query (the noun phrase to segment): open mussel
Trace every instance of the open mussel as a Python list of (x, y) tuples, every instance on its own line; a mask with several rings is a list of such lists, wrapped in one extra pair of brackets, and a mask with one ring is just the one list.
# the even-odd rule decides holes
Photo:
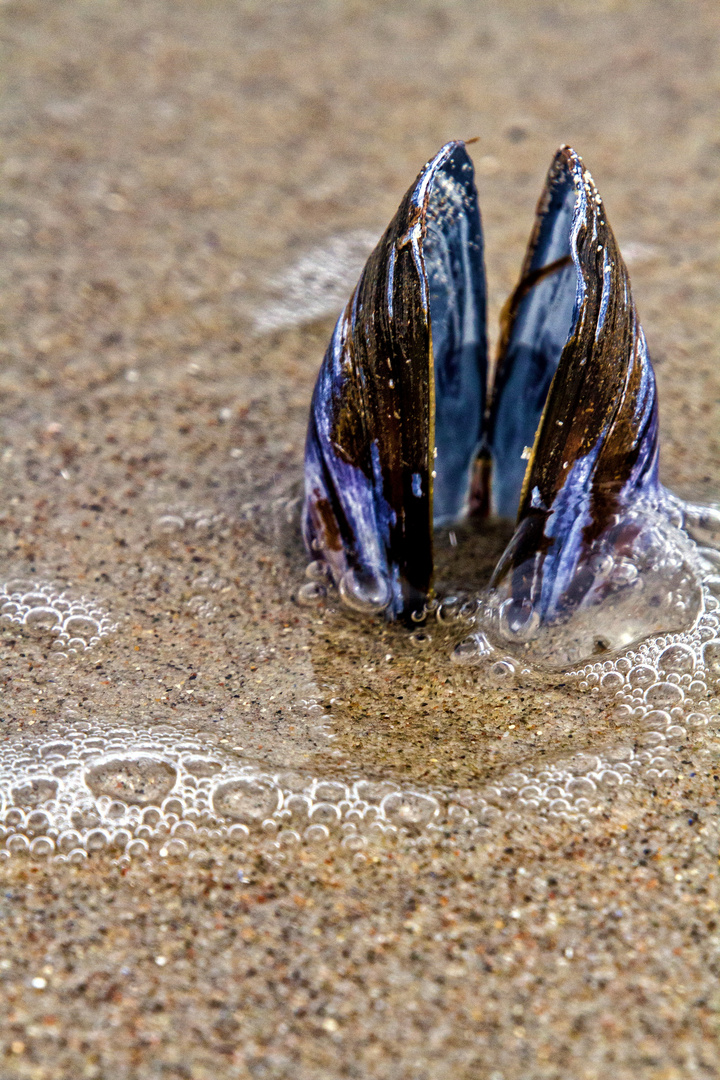
[(306, 448), (305, 540), (314, 558), (324, 564), (349, 606), (407, 618), (432, 596), (432, 525), (455, 520), (467, 512), (517, 518), (516, 531), (496, 569), (485, 598), (483, 624), (488, 636), (541, 662), (566, 663), (625, 646), (653, 632), (685, 628), (700, 609), (700, 590), (691, 567), (690, 541), (679, 528), (677, 502), (659, 485), (657, 394), (653, 370), (632, 299), (627, 272), (592, 178), (573, 149), (560, 148), (549, 172), (519, 283), (503, 312), (499, 350), (488, 403), (482, 231), (471, 162), (462, 143), (449, 143), (422, 171), (367, 264), (351, 300), (338, 321), (315, 388)]

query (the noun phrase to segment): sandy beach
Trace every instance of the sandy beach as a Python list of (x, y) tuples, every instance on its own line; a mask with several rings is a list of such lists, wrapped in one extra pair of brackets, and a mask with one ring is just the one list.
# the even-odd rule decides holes
[[(518, 274), (546, 171), (559, 144), (573, 144), (592, 171), (626, 260), (659, 385), (662, 481), (685, 499), (720, 503), (720, 139), (718, 123), (720, 8), (709, 0), (438, 2), (159, 0), (8, 0), (0, 5), (0, 243), (0, 471), (0, 1077), (4, 1080), (521, 1080), (712, 1080), (720, 1071), (718, 811), (720, 712), (711, 671), (676, 678), (683, 701), (660, 734), (622, 704), (647, 694), (628, 674), (620, 699), (600, 673), (511, 674), (450, 660), (469, 627), (454, 616), (414, 632), (346, 614), (332, 595), (318, 605), (297, 603), (307, 561), (298, 530), (303, 448), (311, 390), (333, 325), (366, 256), (423, 164), (450, 138), (471, 139), (486, 240), (490, 335)], [(477, 593), (509, 538), (504, 525), (437, 535), (439, 591)]]

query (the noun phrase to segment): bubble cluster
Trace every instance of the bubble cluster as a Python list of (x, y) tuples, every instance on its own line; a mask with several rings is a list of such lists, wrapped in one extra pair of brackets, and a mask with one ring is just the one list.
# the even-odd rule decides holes
[[(462, 791), (422, 790), (387, 780), (312, 775), (295, 770), (267, 771), (227, 750), (208, 752), (201, 739), (189, 738), (170, 727), (149, 728), (145, 733), (92, 721), (55, 725), (53, 737), (40, 744), (18, 739), (0, 746), (0, 859), (14, 855), (78, 863), (101, 851), (117, 859), (205, 857), (210, 849), (223, 858), (243, 857), (251, 850), (277, 854), (295, 848), (329, 843), (359, 857), (374, 847), (402, 842), (404, 847), (446, 841), (463, 846), (486, 839), (494, 827), (502, 828), (529, 816), (587, 825), (623, 787), (640, 783), (653, 786), (675, 776), (674, 749), (686, 730), (672, 714), (649, 709), (646, 726), (656, 734), (642, 747), (621, 746), (601, 754), (578, 754), (559, 761), (509, 771), (492, 784)], [(690, 713), (683, 718), (688, 726), (720, 725), (720, 714)]]
[(17, 625), (23, 633), (36, 638), (52, 637), (52, 651), (61, 655), (72, 656), (83, 652), (97, 644), (103, 637), (117, 629), (109, 614), (90, 598), (83, 596), (75, 598), (51, 583), (21, 579), (11, 579), (0, 585), (0, 625)]
[[(587, 825), (624, 791), (640, 786), (655, 788), (678, 773), (677, 750), (704, 732), (713, 739), (720, 730), (720, 573), (720, 557), (711, 549), (697, 549), (703, 571), (700, 613), (691, 629), (649, 638), (631, 648), (579, 666), (562, 677), (577, 691), (597, 696), (602, 708), (609, 703), (615, 722), (624, 722), (624, 743), (598, 753), (573, 754), (550, 761), (540, 756), (471, 790), (428, 789), (353, 775), (314, 776), (309, 773), (260, 767), (237, 747), (214, 747), (176, 726), (114, 727), (112, 718), (55, 722), (40, 743), (31, 733), (17, 735), (0, 743), (0, 855), (79, 862), (100, 851), (122, 861), (140, 858), (239, 858), (259, 849), (283, 858), (294, 848), (327, 844), (340, 847), (359, 859), (378, 844), (424, 845), (430, 843), (474, 844), (494, 830), (530, 818)], [(49, 585), (17, 580), (2, 585), (0, 616), (30, 633), (53, 634), (66, 652), (89, 647), (112, 629), (109, 616), (84, 597), (75, 601)], [(477, 624), (479, 604), (459, 595), (430, 602), (408, 639), (415, 651), (433, 647), (432, 615), (438, 624), (474, 630), (455, 650), (454, 661), (478, 664), (478, 678), (490, 684), (506, 684), (516, 676), (545, 678), (519, 657), (498, 651)], [(333, 739), (329, 717), (314, 697), (297, 702), (318, 734)], [(221, 578), (200, 575), (191, 588), (192, 602), (229, 587)], [(315, 562), (306, 573), (308, 586), (323, 586), (327, 572)], [(192, 512), (181, 527), (212, 527), (212, 521)]]
[(470, 794), (465, 797), (465, 804), (480, 813), (486, 825), (501, 816), (505, 822), (517, 821), (531, 813), (550, 819), (563, 820), (585, 826), (591, 823), (592, 818), (605, 810), (609, 799), (614, 800), (622, 787), (634, 788), (641, 784), (654, 788), (659, 781), (674, 779), (677, 771), (672, 746), (659, 745), (648, 750), (639, 750), (626, 746), (619, 746), (602, 754), (578, 754), (536, 770), (508, 772), (499, 783), (482, 790), (480, 800)]
[(226, 518), (223, 513), (210, 509), (195, 509), (182, 506), (161, 507), (162, 511), (153, 524), (153, 532), (158, 536), (178, 534), (186, 531), (209, 532), (226, 524)]
[[(508, 573), (487, 593), (485, 608), (478, 621), (497, 647), (510, 650), (541, 668), (557, 668), (579, 664), (600, 653), (625, 649), (654, 634), (683, 631), (694, 622), (701, 610), (701, 581), (707, 569), (703, 554), (683, 527), (682, 503), (665, 492), (656, 504), (639, 500), (619, 515), (617, 523), (594, 540), (571, 573), (560, 564), (553, 569), (553, 581), (546, 580), (550, 571), (532, 563)], [(518, 595), (518, 580), (535, 581), (533, 595)], [(546, 573), (542, 589), (537, 586), (538, 576)]]
[(615, 718), (631, 722), (642, 729), (642, 741), (650, 746), (684, 737), (688, 728), (705, 727), (715, 722), (716, 695), (720, 686), (720, 604), (708, 585), (703, 584), (703, 611), (694, 627), (684, 633), (664, 635), (643, 642), (635, 648), (605, 661), (586, 665), (570, 673), (578, 682), (578, 689), (587, 693), (612, 696)]
[(208, 754), (200, 740), (181, 737), (176, 730), (159, 728), (140, 735), (131, 729), (79, 722), (74, 727), (58, 725), (55, 737), (41, 744), (10, 742), (0, 747), (0, 858), (20, 853), (33, 858), (77, 862), (100, 850), (121, 858), (186, 856), (213, 843), (235, 850), (260, 845), (272, 850), (333, 841), (352, 852), (361, 852), (372, 843), (399, 836), (415, 837), (447, 820), (447, 808), (441, 797), (386, 782), (319, 777), (287, 771), (271, 773), (227, 754)]

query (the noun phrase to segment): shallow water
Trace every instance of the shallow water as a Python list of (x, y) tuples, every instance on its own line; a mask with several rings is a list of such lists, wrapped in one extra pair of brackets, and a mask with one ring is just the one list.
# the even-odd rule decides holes
[[(688, 631), (662, 636), (575, 669), (548, 672), (521, 655), (491, 648), (476, 627), (473, 598), (484, 584), (481, 568), (507, 529), (468, 527), (438, 537), (440, 577), (467, 590), (444, 598), (415, 632), (352, 616), (332, 593), (316, 600), (305, 598), (297, 496), (251, 499), (258, 476), (250, 484), (239, 479), (232, 513), (157, 505), (146, 534), (107, 538), (133, 554), (130, 564), (92, 582), (115, 612), (33, 575), (32, 563), (0, 589), (6, 687), (17, 703), (7, 717), (0, 769), (2, 856), (77, 863), (98, 852), (110, 853), (122, 867), (146, 858), (216, 857), (240, 863), (257, 851), (285, 857), (300, 845), (343, 847), (361, 864), (378, 845), (423, 846), (441, 837), (471, 848), (517, 823), (568, 822), (587, 829), (603, 814), (649, 795), (686, 765), (707, 774), (717, 757), (720, 632), (715, 575), (705, 570), (703, 613)], [(271, 490), (297, 491), (301, 480), (298, 467), (271, 462)], [(110, 564), (98, 540), (92, 542), (96, 567)], [(97, 533), (105, 508), (96, 501), (93, 513)]]
[[(0, 563), (0, 665), (3, 707), (0, 752), (0, 970), (3, 1077), (462, 1077), (713, 1077), (717, 1071), (717, 783), (718, 733), (715, 584), (707, 567), (706, 613), (693, 636), (657, 641), (594, 665), (543, 673), (501, 653), (480, 659), (458, 645), (477, 630), (452, 604), (414, 633), (348, 615), (334, 599), (299, 604), (307, 560), (298, 534), (303, 442), (311, 387), (342, 295), (368, 236), (378, 235), (419, 168), (446, 138), (482, 133), (474, 154), (487, 239), (492, 319), (515, 281), (545, 170), (559, 141), (574, 141), (594, 173), (627, 259), (660, 384), (663, 482), (698, 502), (718, 500), (717, 256), (714, 5), (696, 4), (691, 24), (680, 5), (503, 5), (479, 16), (476, 7), (266, 6), (61, 5), (49, 11), (28, 1), (4, 6), (13, 45), (1, 115), (10, 151), (5, 166)], [(438, 534), (440, 593), (471, 597), (487, 579), (508, 536), (500, 525)], [(77, 47), (92, 32), (96, 54)]]

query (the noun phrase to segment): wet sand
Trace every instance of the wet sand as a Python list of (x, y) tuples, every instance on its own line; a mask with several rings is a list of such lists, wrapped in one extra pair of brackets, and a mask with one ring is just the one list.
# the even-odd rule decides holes
[[(297, 525), (304, 432), (312, 384), (334, 320), (332, 281), (309, 323), (291, 303), (271, 331), (279, 274), (339, 242), (352, 262), (369, 236), (379, 235), (420, 167), (448, 138), (471, 138), (486, 235), (491, 330), (518, 272), (545, 172), (559, 143), (572, 143), (592, 170), (624, 253), (659, 381), (663, 481), (686, 497), (720, 502), (718, 302), (719, 278), (718, 6), (674, 3), (399, 4), (41, 3), (19, 0), (2, 5), (2, 242), (0, 582), (37, 582), (63, 613), (61, 593), (107, 613), (108, 631), (89, 647), (54, 647), (50, 624), (0, 623), (2, 835), (0, 841), (0, 1076), (9, 1080), (205, 1078), (556, 1080), (713, 1078), (719, 1071), (717, 728), (679, 726), (655, 780), (640, 760), (647, 733), (620, 720), (611, 700), (561, 675), (500, 681), (449, 660), (466, 627), (435, 624), (421, 637), (343, 614), (334, 602), (310, 608), (295, 603), (306, 563)], [(516, 800), (515, 773), (528, 775), (600, 754), (607, 779), (587, 815), (540, 812)], [(482, 536), (460, 529), (458, 548), (439, 536), (440, 581), (449, 588), (482, 585), (506, 538), (500, 526)], [(146, 754), (145, 771), (107, 773), (107, 764)], [(40, 780), (56, 785), (56, 797), (37, 796)], [(361, 791), (365, 818), (352, 818)]]

